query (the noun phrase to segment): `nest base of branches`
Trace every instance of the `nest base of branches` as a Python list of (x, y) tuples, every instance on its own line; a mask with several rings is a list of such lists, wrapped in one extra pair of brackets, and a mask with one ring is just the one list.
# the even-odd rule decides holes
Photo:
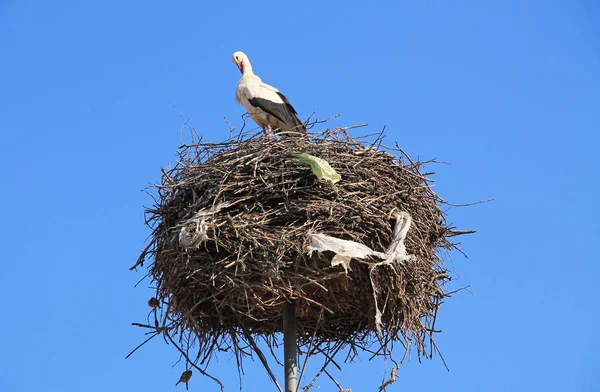
[[(450, 278), (439, 256), (440, 252), (454, 248), (451, 237), (460, 234), (447, 224), (441, 206), (445, 202), (431, 190), (427, 173), (421, 173), (422, 162), (414, 162), (398, 147), (388, 148), (381, 145), (381, 134), (371, 144), (349, 136), (344, 128), (337, 128), (305, 139), (241, 134), (222, 143), (196, 142), (180, 147), (178, 165), (163, 172), (161, 184), (156, 186), (155, 206), (147, 210), (148, 223), (154, 230), (150, 241), (134, 268), (148, 260), (149, 273), (156, 285), (156, 296), (161, 304), (156, 314), (156, 332), (167, 336), (193, 366), (204, 372), (213, 355), (219, 351), (232, 351), (240, 362), (245, 355), (257, 355), (275, 379), (255, 341), (262, 338), (270, 349), (278, 344), (277, 333), (282, 332), (283, 304), (293, 300), (296, 305), (299, 347), (305, 353), (321, 353), (332, 360), (344, 346), (352, 355), (363, 349), (377, 355), (389, 356), (395, 342), (401, 342), (406, 352), (413, 346), (418, 355), (430, 357), (436, 349), (432, 338), (437, 311), (443, 299), (451, 294), (443, 287)], [(333, 252), (307, 254), (308, 234), (321, 233), (365, 245), (382, 253), (390, 244), (397, 213), (409, 213), (413, 222), (405, 240), (406, 251), (416, 257), (408, 261), (376, 265), (376, 260), (351, 261), (347, 272), (341, 265), (332, 266)], [(295, 158), (297, 153), (307, 153), (326, 160), (342, 177), (336, 184), (318, 179), (310, 168), (299, 163)]]

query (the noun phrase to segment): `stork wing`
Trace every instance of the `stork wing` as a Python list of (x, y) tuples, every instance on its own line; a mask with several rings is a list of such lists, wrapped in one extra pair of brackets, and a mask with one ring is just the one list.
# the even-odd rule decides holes
[(298, 119), (296, 111), (287, 98), (275, 88), (264, 83), (258, 83), (255, 88), (250, 89), (245, 89), (244, 94), (252, 106), (257, 107), (276, 118), (291, 128), (301, 126), (302, 122)]

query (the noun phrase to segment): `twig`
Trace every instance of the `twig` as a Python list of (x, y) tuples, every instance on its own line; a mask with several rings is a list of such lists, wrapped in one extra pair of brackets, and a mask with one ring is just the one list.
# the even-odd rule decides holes
[(397, 365), (392, 368), (390, 376), (390, 379), (384, 382), (378, 389), (380, 392), (386, 389), (386, 387), (390, 385), (396, 381), (396, 373), (399, 368), (399, 365)]

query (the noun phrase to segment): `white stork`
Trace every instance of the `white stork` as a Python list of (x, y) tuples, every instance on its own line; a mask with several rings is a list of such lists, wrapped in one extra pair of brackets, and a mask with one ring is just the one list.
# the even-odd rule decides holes
[(299, 119), (296, 111), (286, 97), (277, 89), (267, 84), (263, 83), (259, 77), (253, 73), (252, 67), (247, 56), (243, 52), (239, 51), (233, 54), (232, 60), (237, 66), (242, 74), (236, 92), (236, 102), (244, 107), (252, 119), (265, 130), (272, 131), (276, 129), (283, 131), (293, 131), (306, 134), (306, 130), (303, 124)]

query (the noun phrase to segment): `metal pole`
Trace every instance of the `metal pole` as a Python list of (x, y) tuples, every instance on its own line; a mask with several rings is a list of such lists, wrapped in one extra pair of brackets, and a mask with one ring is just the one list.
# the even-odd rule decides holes
[(296, 329), (295, 306), (294, 302), (284, 303), (283, 323), (284, 339), (284, 357), (285, 379), (285, 392), (297, 392), (298, 388), (298, 374), (296, 337), (297, 333)]

